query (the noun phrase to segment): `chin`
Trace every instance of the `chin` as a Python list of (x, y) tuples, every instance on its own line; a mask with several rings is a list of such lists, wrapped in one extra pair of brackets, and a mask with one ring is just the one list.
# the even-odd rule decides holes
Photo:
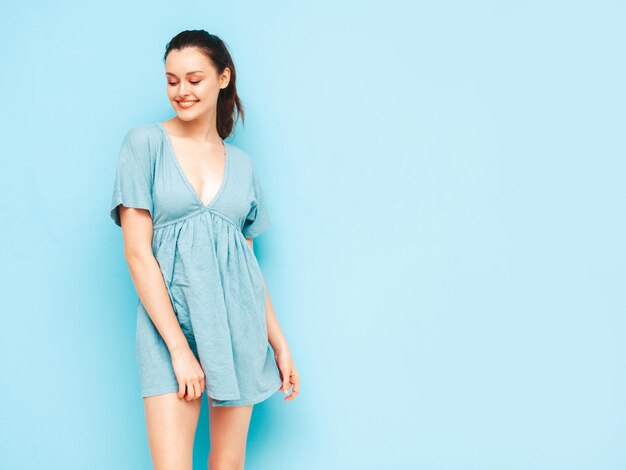
[(185, 112), (185, 110), (178, 110), (177, 113), (178, 118), (183, 121), (191, 121), (197, 118), (201, 113), (193, 112), (194, 113), (189, 112)]

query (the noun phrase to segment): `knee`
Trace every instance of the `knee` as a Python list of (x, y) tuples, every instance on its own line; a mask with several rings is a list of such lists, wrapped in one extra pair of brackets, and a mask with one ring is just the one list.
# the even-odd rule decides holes
[(237, 455), (230, 452), (214, 452), (212, 449), (209, 454), (208, 465), (208, 470), (244, 470), (244, 464), (245, 456), (241, 455)]

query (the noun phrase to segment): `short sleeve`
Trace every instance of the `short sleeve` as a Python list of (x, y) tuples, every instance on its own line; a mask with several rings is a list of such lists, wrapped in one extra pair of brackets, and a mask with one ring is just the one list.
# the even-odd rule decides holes
[(119, 154), (114, 186), (111, 204), (110, 216), (117, 225), (121, 226), (119, 211), (119, 206), (145, 209), (149, 211), (152, 218), (153, 214), (152, 185), (153, 177), (152, 164), (146, 135), (138, 127), (128, 131), (123, 140)]
[(256, 237), (272, 226), (269, 216), (266, 204), (258, 175), (253, 165), (252, 176), (252, 205), (244, 223), (242, 230), (242, 232), (245, 238), (252, 238)]

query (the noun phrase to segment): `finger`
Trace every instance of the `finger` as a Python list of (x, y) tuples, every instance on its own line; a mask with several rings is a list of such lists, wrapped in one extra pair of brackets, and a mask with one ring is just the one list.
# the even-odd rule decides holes
[(200, 398), (204, 392), (205, 384), (205, 378), (204, 371), (200, 370), (198, 378), (198, 398)]
[(193, 383), (194, 392), (193, 397), (193, 399), (197, 399), (198, 398), (201, 396), (201, 391), (199, 379), (195, 379), (192, 383)]
[(193, 399), (196, 399), (200, 397), (201, 395), (200, 379), (195, 379), (193, 382), (194, 390), (194, 394)]
[(296, 371), (292, 376), (293, 387), (292, 392), (286, 399), (293, 399), (298, 395), (300, 387), (300, 380), (299, 375)]
[(183, 398), (185, 394), (185, 383), (181, 381), (179, 381), (179, 389), (177, 393), (178, 398)]
[(190, 379), (187, 383), (187, 387), (188, 393), (186, 399), (188, 401), (192, 400), (194, 398), (195, 394), (193, 383)]

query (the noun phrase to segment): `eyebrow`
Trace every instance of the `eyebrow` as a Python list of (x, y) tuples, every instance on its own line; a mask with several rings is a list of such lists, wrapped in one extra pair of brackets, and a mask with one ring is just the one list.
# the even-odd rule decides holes
[[(196, 71), (192, 71), (187, 73), (186, 75), (190, 75), (196, 73), (201, 73), (203, 74), (204, 72), (200, 70)], [(166, 75), (175, 76), (176, 76), (175, 74), (168, 72), (166, 72)]]

